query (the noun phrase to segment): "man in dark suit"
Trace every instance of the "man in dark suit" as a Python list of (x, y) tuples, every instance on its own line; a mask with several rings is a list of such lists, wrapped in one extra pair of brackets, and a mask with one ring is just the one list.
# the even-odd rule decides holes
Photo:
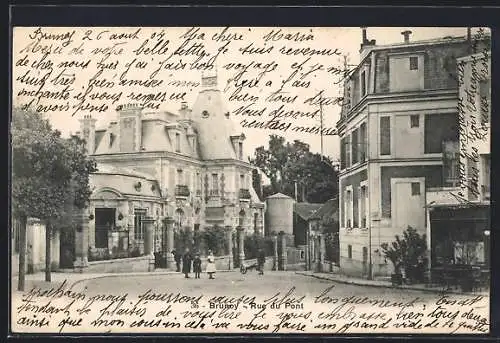
[(185, 278), (189, 278), (189, 274), (191, 271), (191, 267), (193, 259), (193, 258), (188, 248), (186, 248), (185, 252), (182, 258), (183, 264), (182, 268), (182, 272), (185, 274)]
[(182, 258), (181, 254), (177, 253), (178, 252), (174, 249), (171, 253), (173, 254), (175, 263), (176, 263), (176, 271), (179, 272), (181, 271), (181, 266), (180, 268), (181, 262), (181, 258)]

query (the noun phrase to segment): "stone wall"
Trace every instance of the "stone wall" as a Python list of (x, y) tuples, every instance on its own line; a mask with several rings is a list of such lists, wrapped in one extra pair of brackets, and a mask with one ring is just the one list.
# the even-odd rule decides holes
[(84, 270), (84, 272), (89, 273), (115, 273), (138, 272), (145, 272), (149, 271), (150, 261), (150, 256), (140, 256), (142, 257), (133, 258), (115, 259), (111, 260), (95, 261), (89, 262), (88, 265)]

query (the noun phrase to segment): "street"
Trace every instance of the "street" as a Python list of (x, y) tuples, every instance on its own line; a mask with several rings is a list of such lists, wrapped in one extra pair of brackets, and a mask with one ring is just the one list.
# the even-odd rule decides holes
[(214, 280), (210, 280), (206, 274), (202, 274), (200, 279), (195, 279), (193, 273), (189, 279), (185, 279), (183, 274), (156, 275), (154, 274), (137, 276), (107, 277), (84, 281), (89, 295), (106, 293), (113, 289), (132, 296), (149, 289), (161, 293), (178, 291), (187, 295), (202, 294), (206, 296), (225, 295), (235, 296), (240, 295), (271, 296), (278, 292), (285, 293), (293, 287), (295, 287), (294, 293), (301, 296), (305, 295), (309, 298), (319, 295), (330, 286), (335, 286), (328, 294), (335, 297), (356, 296), (365, 296), (381, 298), (388, 298), (394, 301), (418, 297), (422, 299), (435, 299), (436, 295), (423, 292), (377, 287), (370, 287), (337, 283), (306, 276), (298, 275), (294, 272), (267, 272), (262, 277), (256, 272), (250, 272), (244, 275), (238, 272), (218, 272)]

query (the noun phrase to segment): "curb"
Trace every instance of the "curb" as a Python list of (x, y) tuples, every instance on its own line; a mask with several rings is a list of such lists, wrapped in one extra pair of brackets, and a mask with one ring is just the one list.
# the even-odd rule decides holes
[[(170, 271), (153, 271), (151, 272), (139, 272), (119, 273), (106, 275), (106, 274), (101, 275), (97, 276), (92, 276), (87, 278), (83, 278), (75, 281), (73, 285), (83, 282), (91, 280), (95, 280), (104, 278), (121, 277), (130, 277), (143, 276), (166, 275), (184, 275), (180, 272)], [(223, 272), (221, 273), (230, 272), (235, 272), (235, 270), (218, 270), (215, 272)], [(76, 273), (83, 276), (86, 273)], [(204, 271), (202, 274), (206, 274)]]
[[(75, 275), (81, 275), (82, 277), (72, 282), (71, 285), (72, 287), (80, 283), (92, 280), (103, 279), (101, 278), (124, 277), (148, 276), (161, 275), (184, 275), (180, 272), (170, 271), (154, 271), (150, 272), (134, 272), (114, 273), (98, 275), (93, 276), (89, 275), (85, 278), (85, 273), (71, 272), (73, 273), (58, 273), (56, 274)], [(217, 270), (216, 273), (224, 273), (240, 271), (235, 269), (236, 270)], [(71, 282), (70, 278), (65, 280)], [(13, 281), (17, 281), (17, 278), (12, 280)], [(201, 273), (206, 275), (206, 272)], [(38, 280), (31, 280), (34, 281), (40, 281)], [(27, 282), (30, 279), (26, 279)]]
[[(341, 280), (329, 277), (299, 272), (296, 272), (297, 275), (307, 276), (323, 280), (332, 281), (337, 283), (354, 285), (372, 287), (393, 289), (402, 290), (409, 290), (426, 292), (442, 294), (468, 295), (472, 295), (474, 293), (467, 293), (456, 291), (446, 291), (434, 289), (427, 288), (409, 287), (406, 286), (402, 287), (396, 287), (389, 284), (386, 285), (382, 284), (373, 284), (360, 282), (356, 280)], [(486, 295), (478, 293), (474, 295), (481, 295), (486, 296)]]

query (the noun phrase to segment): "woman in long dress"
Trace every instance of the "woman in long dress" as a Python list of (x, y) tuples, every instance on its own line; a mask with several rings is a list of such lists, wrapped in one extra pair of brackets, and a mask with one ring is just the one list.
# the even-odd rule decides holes
[(209, 276), (209, 279), (214, 279), (214, 275), (216, 271), (215, 263), (215, 259), (213, 254), (211, 250), (210, 249), (208, 255), (207, 260), (207, 264), (206, 271)]

